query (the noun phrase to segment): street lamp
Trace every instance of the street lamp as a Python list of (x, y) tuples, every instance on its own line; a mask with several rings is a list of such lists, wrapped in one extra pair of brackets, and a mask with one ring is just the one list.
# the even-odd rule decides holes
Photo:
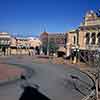
[(48, 38), (47, 50), (47, 54), (49, 57), (49, 48), (50, 50), (49, 45), (49, 40)]
[(77, 44), (76, 49), (76, 62), (78, 63), (80, 58), (79, 57), (79, 46)]

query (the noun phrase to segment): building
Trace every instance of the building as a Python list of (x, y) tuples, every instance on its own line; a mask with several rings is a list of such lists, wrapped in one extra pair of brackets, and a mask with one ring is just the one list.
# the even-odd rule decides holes
[(93, 49), (94, 49), (98, 47), (99, 45), (100, 47), (100, 16), (98, 16), (95, 12), (91, 10), (92, 11), (88, 11), (85, 16), (82, 23), (81, 24), (79, 28), (79, 37), (80, 49), (84, 49), (82, 50), (87, 49), (88, 49), (90, 45), (92, 50)]
[(99, 47), (100, 47), (100, 16), (97, 15), (97, 13), (91, 10), (87, 12), (83, 20), (83, 21), (77, 29), (71, 31), (66, 33), (67, 35), (67, 44), (66, 42), (67, 48), (67, 52), (68, 50), (67, 54), (70, 54), (68, 55), (72, 54), (72, 51), (78, 52), (76, 51), (80, 52), (81, 57), (82, 56), (86, 56), (87, 55), (87, 51), (91, 51), (89, 50), (93, 51)]
[(7, 48), (10, 44), (10, 41), (11, 37), (9, 33), (5, 32), (0, 32), (0, 46), (2, 47), (3, 46), (7, 46)]
[(42, 43), (41, 42), (39, 38), (35, 37), (28, 37), (28, 42), (31, 48), (32, 47), (33, 48), (40, 47)]
[(0, 51), (1, 54), (3, 51), (4, 55), (8, 55), (9, 54), (9, 50), (11, 42), (10, 40), (11, 38), (10, 34), (6, 32), (0, 32), (0, 49), (1, 53)]
[(70, 56), (73, 49), (74, 50), (77, 46), (77, 32), (74, 28), (74, 30), (72, 30), (66, 33), (66, 39), (67, 37), (66, 46), (67, 49), (66, 56)]
[(51, 49), (55, 49), (53, 48), (55, 45), (55, 48), (59, 48), (58, 49), (63, 47), (64, 49), (65, 45), (65, 34), (63, 33), (58, 33), (60, 32), (55, 33), (43, 32), (40, 37), (41, 43), (42, 41), (42, 46), (44, 54), (47, 54), (49, 51), (49, 54), (51, 50), (50, 49), (51, 46)]
[(10, 33), (4, 32), (0, 32), (0, 54), (2, 55), (4, 52), (4, 55), (17, 54), (17, 53), (20, 54), (29, 53), (30, 49), (32, 52), (32, 50), (38, 48), (39, 50), (41, 46), (41, 42), (39, 38), (37, 37), (14, 37), (9, 34)]
[(41, 40), (40, 42), (39, 38), (33, 37), (25, 37), (27, 38), (19, 37), (12, 37), (11, 40), (11, 47), (24, 47), (28, 48), (26, 47), (35, 48), (36, 46), (40, 46), (41, 44)]
[(41, 40), (40, 42), (39, 38), (33, 37), (12, 37), (11, 39), (11, 43), (10, 47), (12, 52), (12, 54), (17, 54), (15, 53), (22, 54), (28, 54), (30, 50), (31, 53), (32, 49), (36, 49), (34, 48), (42, 46), (41, 45)]
[(54, 43), (59, 47), (64, 47), (65, 45), (65, 34), (63, 33), (49, 33), (48, 36), (48, 42), (53, 42)]

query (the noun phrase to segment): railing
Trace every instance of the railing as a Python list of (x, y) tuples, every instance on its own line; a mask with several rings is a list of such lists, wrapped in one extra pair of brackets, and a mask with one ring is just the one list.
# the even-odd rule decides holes
[(95, 45), (91, 44), (92, 45), (86, 45), (86, 49), (89, 50), (95, 50), (100, 47), (99, 45)]
[(91, 97), (95, 94), (95, 90), (93, 90), (90, 94), (83, 98), (82, 100), (94, 100), (96, 99)]

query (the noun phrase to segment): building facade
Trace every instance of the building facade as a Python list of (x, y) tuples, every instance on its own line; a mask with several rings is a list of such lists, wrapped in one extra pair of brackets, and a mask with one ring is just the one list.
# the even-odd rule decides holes
[(91, 10), (92, 11), (87, 12), (84, 19), (79, 28), (79, 37), (80, 49), (89, 49), (87, 48), (91, 47), (91, 49), (96, 49), (99, 45), (100, 47), (100, 16), (98, 16), (95, 12)]
[(10, 42), (11, 37), (9, 33), (7, 32), (0, 32), (0, 54), (4, 53), (2, 54), (7, 55), (9, 54), (10, 44), (11, 46), (11, 40)]
[[(59, 48), (58, 49), (62, 47), (64, 48), (65, 46), (65, 34), (63, 33), (55, 33), (43, 32), (40, 37), (41, 42), (42, 42), (43, 51), (46, 55), (49, 51), (50, 53), (49, 48), (50, 47), (54, 48), (52, 47), (55, 46), (57, 47), (55, 48)], [(52, 45), (53, 43), (53, 46)]]
[(77, 31), (76, 30), (72, 30), (66, 33), (67, 42), (66, 40), (66, 45), (67, 51), (66, 52), (66, 56), (70, 56), (72, 52), (71, 51), (75, 49), (77, 46), (77, 41), (78, 43), (77, 38)]
[(87, 51), (93, 51), (97, 49), (99, 46), (100, 48), (100, 16), (99, 16), (93, 11), (91, 10), (87, 12), (83, 20), (83, 21), (77, 29), (71, 31), (66, 33), (67, 35), (67, 44), (66, 42), (67, 48), (67, 54), (70, 55), (72, 54), (72, 50), (73, 51), (77, 52), (75, 53), (80, 52), (80, 55), (85, 56), (87, 56)]
[(23, 37), (25, 38), (21, 37), (11, 37), (11, 43), (10, 47), (12, 52), (12, 54), (16, 54), (16, 53), (20, 54), (24, 54), (27, 53), (27, 54), (37, 47), (40, 47), (41, 45), (41, 40), (40, 42), (39, 38), (33, 37)]
[(8, 47), (9, 46), (11, 42), (10, 41), (11, 37), (9, 33), (5, 32), (0, 32), (0, 46), (2, 47), (3, 46), (7, 46)]
[(27, 47), (25, 48), (29, 47), (34, 48), (37, 46), (40, 46), (41, 44), (41, 40), (40, 42), (39, 38), (31, 37), (25, 37), (27, 38), (19, 37), (11, 37), (11, 46), (14, 47)]
[(40, 47), (41, 45), (41, 40), (40, 42), (39, 38), (33, 37), (24, 37), (26, 38), (20, 37), (12, 37), (9, 33), (5, 32), (0, 32), (0, 52), (1, 56), (3, 53), (4, 55), (17, 54), (18, 51), (19, 54), (23, 53), (27, 53), (25, 52), (29, 53), (29, 48), (31, 50), (37, 48), (35, 47)]

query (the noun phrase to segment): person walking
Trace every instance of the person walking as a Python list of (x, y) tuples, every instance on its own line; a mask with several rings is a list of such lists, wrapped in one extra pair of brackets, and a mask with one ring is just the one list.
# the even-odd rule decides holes
[(2, 50), (4, 54), (5, 57), (6, 51), (5, 45), (2, 49)]

